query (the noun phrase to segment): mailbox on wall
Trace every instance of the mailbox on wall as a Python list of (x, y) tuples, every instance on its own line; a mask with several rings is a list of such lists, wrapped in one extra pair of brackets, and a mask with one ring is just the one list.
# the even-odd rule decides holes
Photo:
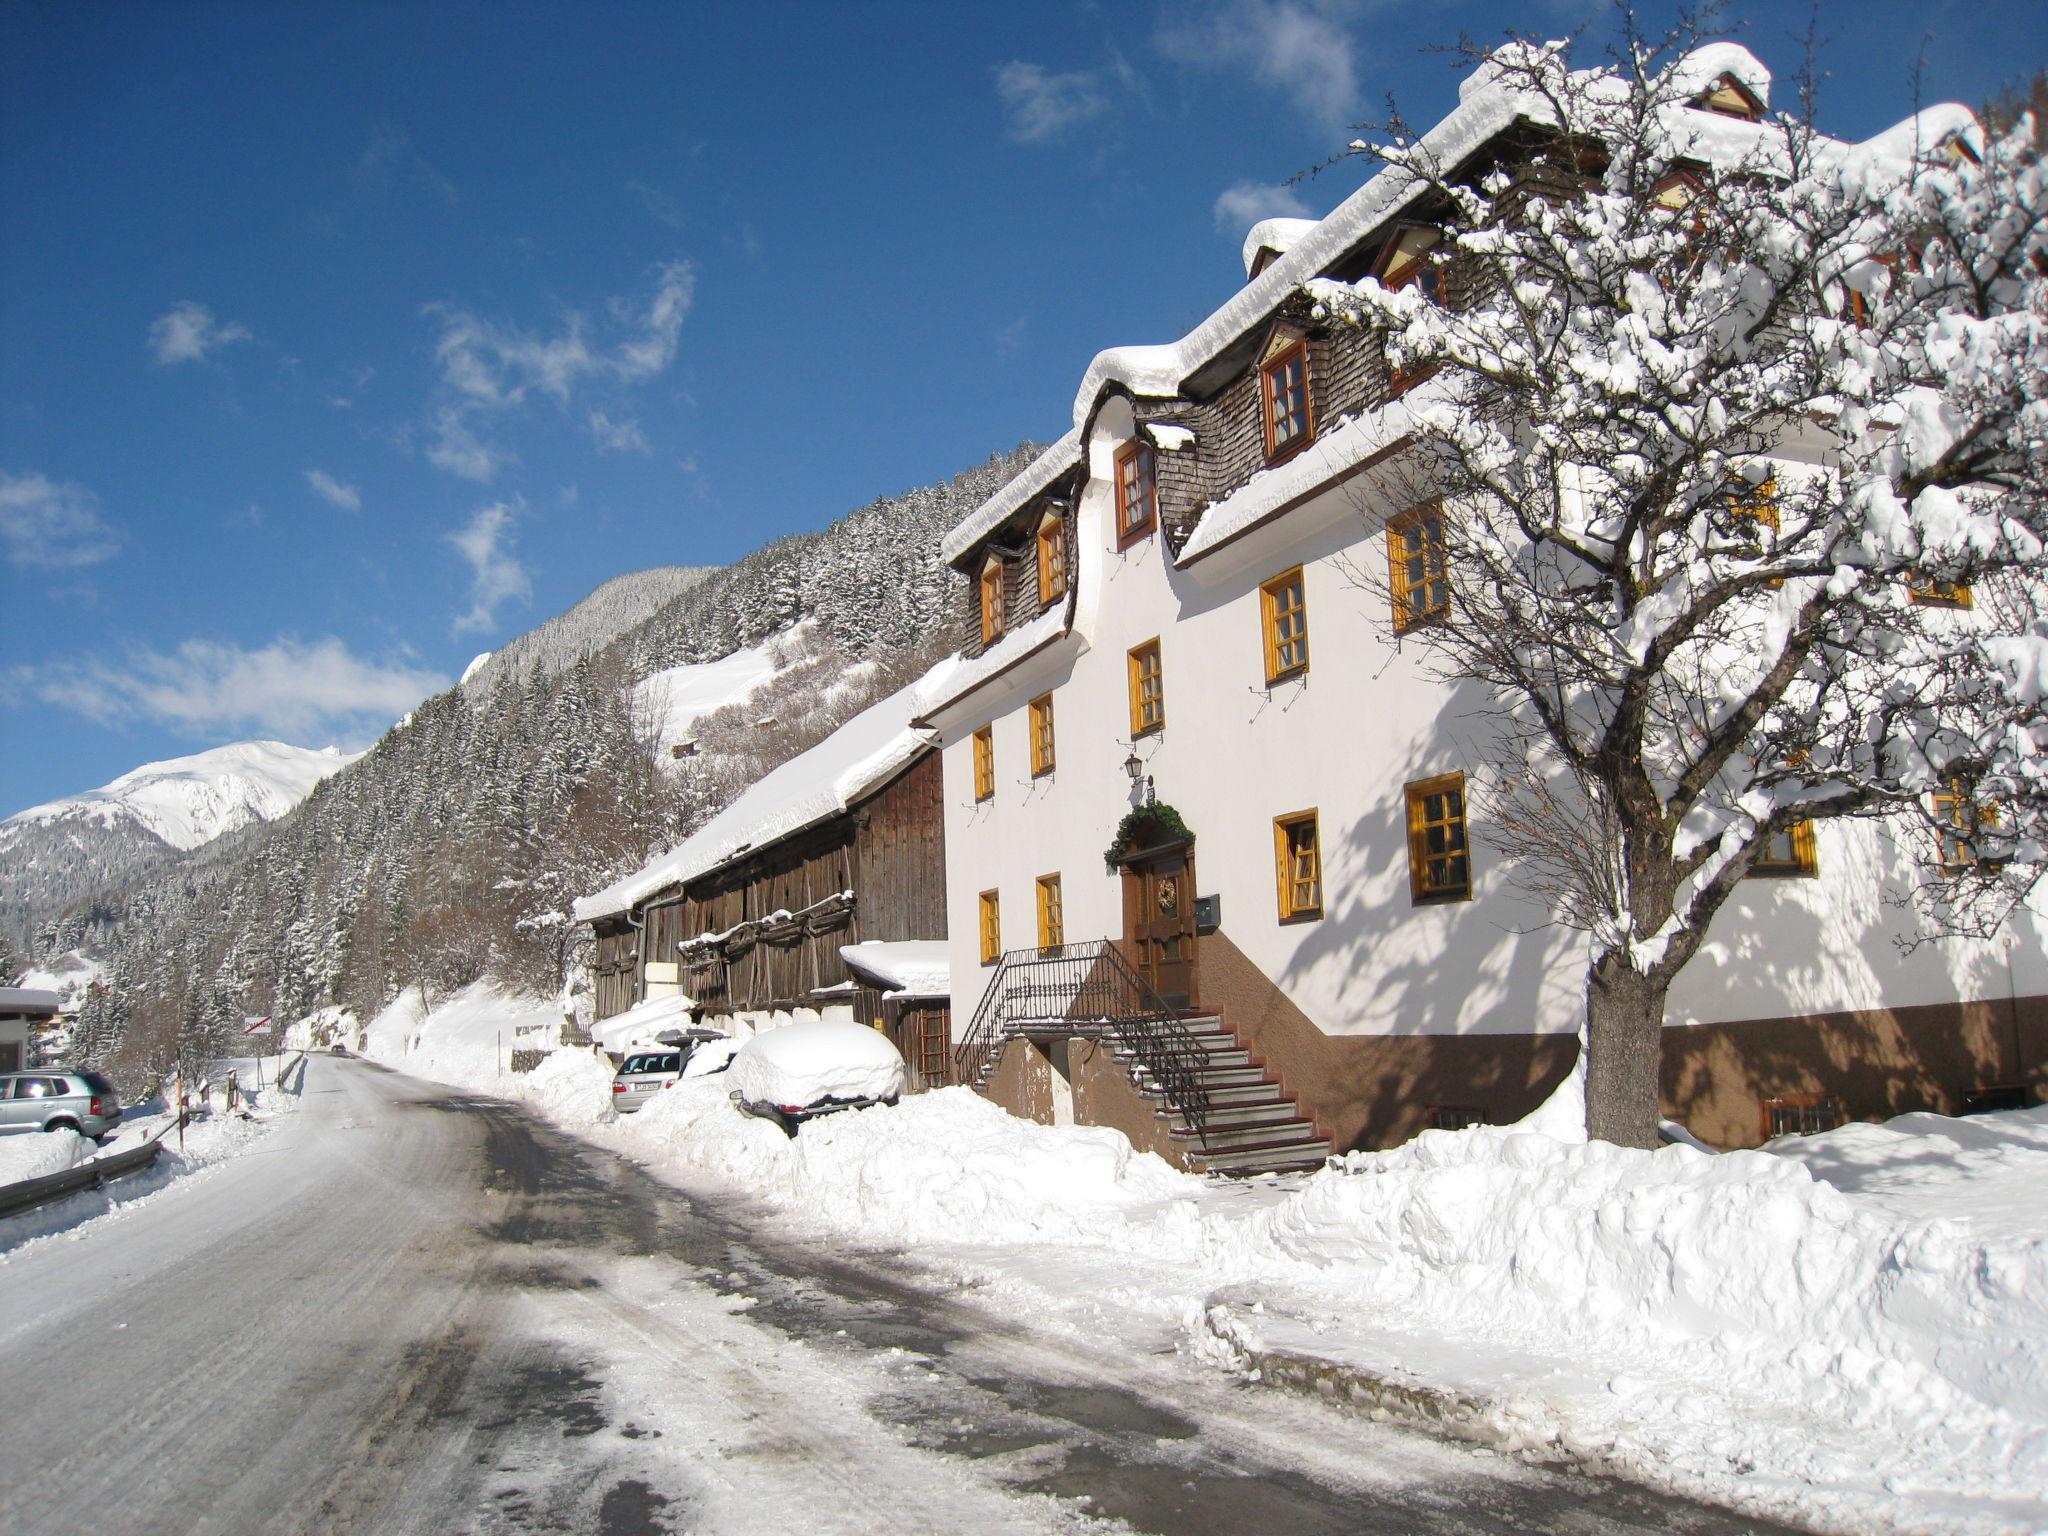
[(1197, 895), (1194, 905), (1195, 926), (1197, 934), (1214, 933), (1220, 926), (1220, 893), (1203, 896)]

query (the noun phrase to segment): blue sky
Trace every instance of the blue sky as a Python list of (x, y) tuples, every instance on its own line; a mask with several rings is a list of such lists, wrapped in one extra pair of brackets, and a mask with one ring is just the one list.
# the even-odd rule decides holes
[[(0, 814), (98, 784), (141, 762), (254, 736), (359, 747), (471, 659), (628, 569), (730, 561), (766, 541), (1064, 429), (1080, 370), (1101, 346), (1175, 338), (1233, 289), (1243, 227), (1266, 211), (1325, 212), (1359, 183), (1356, 163), (1284, 189), (1395, 97), (1424, 125), (1454, 102), (1457, 74), (1428, 44), (1612, 24), (1607, 8), (1267, 0), (1094, 4), (145, 4), (0, 0), (0, 565), (8, 620), (0, 664)], [(2034, 8), (1825, 1), (1823, 127), (1857, 138), (1897, 120), (1920, 98), (1977, 101), (2048, 61), (2048, 33)], [(1758, 4), (1727, 15), (1782, 79), (1797, 67), (1807, 17)]]

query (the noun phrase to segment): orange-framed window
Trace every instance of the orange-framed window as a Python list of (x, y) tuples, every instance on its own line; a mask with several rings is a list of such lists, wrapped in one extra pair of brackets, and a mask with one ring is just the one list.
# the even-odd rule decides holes
[(1968, 583), (1948, 582), (1930, 576), (1910, 579), (1909, 584), (1909, 599), (1915, 605), (1969, 610), (1973, 605), (1972, 589)]
[(1771, 837), (1748, 871), (1749, 878), (1810, 878), (1818, 875), (1817, 850), (1814, 827), (1811, 821), (1800, 820)]
[(980, 892), (978, 899), (978, 926), (980, 963), (990, 966), (1000, 960), (1002, 952), (999, 891), (991, 889)]
[(1128, 654), (1129, 703), (1131, 732), (1134, 737), (1162, 729), (1165, 722), (1162, 660), (1159, 640), (1155, 638), (1131, 650)]
[(1283, 923), (1319, 919), (1323, 914), (1323, 903), (1318, 810), (1312, 809), (1275, 818), (1274, 828), (1279, 920)]
[(1120, 448), (1116, 456), (1116, 482), (1117, 532), (1119, 549), (1128, 546), (1152, 530), (1157, 518), (1156, 454), (1150, 443), (1134, 440)]
[(1311, 402), (1309, 352), (1305, 339), (1283, 348), (1260, 367), (1266, 453), (1269, 461), (1283, 457), (1305, 446), (1314, 436), (1313, 406)]
[(1052, 773), (1056, 763), (1053, 704), (1052, 694), (1048, 693), (1030, 701), (1028, 715), (1032, 775), (1036, 777)]
[(1261, 612), (1266, 680), (1269, 685), (1305, 674), (1309, 665), (1308, 636), (1303, 568), (1297, 567), (1266, 582), (1261, 586)]
[(1405, 785), (1412, 901), (1417, 905), (1469, 900), (1472, 888), (1467, 829), (1465, 777), (1460, 771)]
[[(1443, 304), (1443, 273), (1435, 253), (1440, 241), (1440, 232), (1432, 226), (1407, 226), (1399, 231), (1390, 242), (1380, 263), (1379, 282), (1389, 291), (1414, 287), (1433, 303)], [(1389, 371), (1389, 394), (1397, 396), (1435, 372), (1435, 363)]]
[(1055, 950), (1064, 945), (1063, 904), (1061, 878), (1058, 873), (1039, 876), (1036, 882), (1038, 941), (1041, 950)]
[(1063, 519), (1057, 511), (1051, 511), (1041, 520), (1036, 536), (1037, 573), (1039, 606), (1042, 610), (1066, 594), (1068, 583), (1068, 557), (1066, 527)]
[(1389, 521), (1387, 529), (1388, 555), (1393, 623), (1396, 634), (1447, 618), (1450, 604), (1444, 514), (1440, 503), (1432, 503), (1412, 509)]
[(1936, 828), (1939, 848), (1938, 863), (1942, 873), (1953, 876), (1967, 873), (1987, 863), (1977, 841), (1979, 833), (1985, 828), (1998, 826), (2000, 819), (1998, 805), (1974, 800), (1958, 782), (1931, 797), (1931, 809)]
[(993, 729), (992, 725), (985, 725), (974, 732), (972, 740), (974, 788), (976, 802), (988, 801), (993, 798), (995, 791)]
[(1003, 567), (999, 559), (992, 555), (983, 564), (978, 583), (982, 642), (987, 645), (999, 637), (1005, 632), (1006, 622)]

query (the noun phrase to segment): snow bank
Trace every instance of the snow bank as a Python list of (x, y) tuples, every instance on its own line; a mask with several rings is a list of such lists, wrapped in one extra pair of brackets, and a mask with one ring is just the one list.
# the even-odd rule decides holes
[(892, 1098), (906, 1091), (908, 1084), (902, 1057), (888, 1038), (872, 1028), (852, 1023), (817, 1021), (792, 1024), (763, 1032), (749, 1040), (734, 1057), (729, 1075), (731, 1086), (751, 1100), (786, 1106), (806, 1106), (825, 1098)]
[[(848, 1112), (808, 1122), (793, 1140), (768, 1122), (739, 1115), (727, 1096), (741, 1067), (730, 1073), (679, 1082), (632, 1118), (629, 1143), (637, 1153), (657, 1149), (669, 1166), (715, 1175), (800, 1217), (875, 1243), (1105, 1241), (1130, 1228), (1129, 1216), (1194, 1190), (1198, 1181), (1176, 1172), (1156, 1156), (1137, 1154), (1122, 1133), (1102, 1128), (1050, 1128), (1011, 1116), (966, 1088), (944, 1089), (907, 1098), (897, 1106)], [(765, 1041), (807, 1026), (793, 1026), (758, 1038)]]
[(76, 1131), (65, 1129), (51, 1132), (18, 1133), (0, 1138), (0, 1184), (14, 1183), (64, 1171), (97, 1152), (97, 1148)]

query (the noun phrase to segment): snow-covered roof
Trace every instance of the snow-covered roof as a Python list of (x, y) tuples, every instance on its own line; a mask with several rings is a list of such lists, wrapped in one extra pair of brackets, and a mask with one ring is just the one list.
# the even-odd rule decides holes
[[(1382, 168), (1327, 216), (1294, 233), (1286, 250), (1175, 344), (1107, 348), (1090, 361), (1072, 406), (1075, 430), (1050, 448), (1001, 491), (950, 531), (941, 548), (949, 563), (967, 552), (1055, 476), (1079, 461), (1079, 434), (1105, 388), (1118, 384), (1137, 397), (1165, 398), (1179, 395), (1183, 381), (1248, 332), (1267, 321), (1292, 292), (1339, 260), (1424, 189), (1414, 173), (1392, 165)], [(1512, 44), (1487, 60), (1460, 84), (1460, 104), (1421, 138), (1418, 148), (1447, 168), (1462, 163), (1521, 118), (1539, 122), (1555, 119), (1550, 104), (1502, 65), (1527, 44)], [(1676, 85), (1703, 92), (1725, 73), (1767, 103), (1772, 79), (1767, 68), (1739, 43), (1713, 43), (1692, 51), (1672, 66)], [(1840, 146), (1847, 152), (1896, 154), (1932, 145), (1976, 120), (1962, 107), (1936, 107), (1860, 146)], [(1734, 158), (1766, 142), (1767, 129), (1758, 124), (1705, 112), (1687, 112), (1682, 132), (1702, 151)]]
[[(925, 712), (936, 711), (971, 692), (1004, 670), (1067, 635), (1064, 604), (1056, 604), (1011, 631), (976, 657), (958, 660), (957, 666), (931, 689), (924, 705)], [(931, 676), (937, 678), (937, 668)]]
[(1315, 228), (1317, 220), (1305, 218), (1277, 217), (1262, 220), (1254, 224), (1246, 235), (1242, 248), (1242, 261), (1247, 277), (1251, 277), (1259, 252), (1267, 250), (1283, 256), (1299, 238)]
[(59, 1009), (60, 999), (56, 992), (47, 990), (15, 987), (0, 988), (0, 1014), (12, 1015), (31, 1014), (53, 1014)]
[(620, 1013), (597, 1022), (590, 1029), (591, 1038), (605, 1050), (621, 1050), (637, 1044), (655, 1044), (657, 1035), (665, 1031), (684, 1029), (690, 1025), (691, 999), (680, 994), (643, 1001)]
[(958, 659), (948, 657), (913, 683), (852, 718), (815, 747), (766, 774), (685, 841), (632, 874), (574, 904), (574, 918), (584, 922), (621, 913), (664, 888), (699, 877), (738, 857), (847, 810), (849, 805), (896, 774), (930, 745), (910, 724), (924, 713), (927, 699), (945, 690)]
[(941, 544), (941, 558), (948, 562), (954, 561), (1045, 488), (1053, 480), (1080, 462), (1081, 436), (1078, 427), (1062, 436), (946, 535)]
[(911, 999), (950, 996), (950, 951), (948, 941), (942, 940), (872, 941), (840, 947), (840, 955), (852, 972), (886, 992)]

